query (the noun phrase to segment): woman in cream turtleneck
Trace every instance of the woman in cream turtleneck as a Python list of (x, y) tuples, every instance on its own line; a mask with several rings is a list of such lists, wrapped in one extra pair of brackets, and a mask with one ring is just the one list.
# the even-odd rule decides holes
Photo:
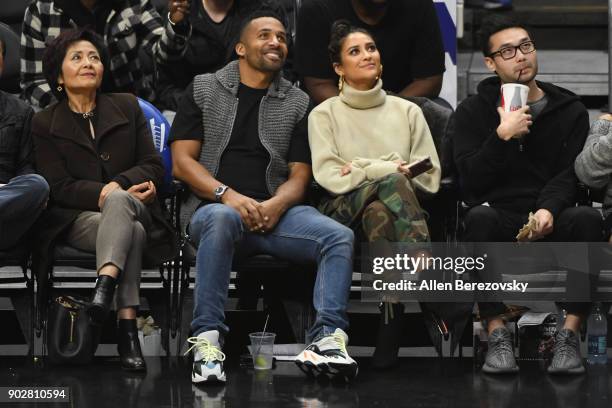
[[(311, 112), (308, 122), (313, 171), (317, 183), (330, 193), (319, 205), (321, 212), (352, 228), (361, 228), (368, 242), (429, 242), (429, 234), (424, 213), (415, 194), (416, 189), (431, 194), (438, 192), (441, 172), (440, 165), (432, 137), (422, 112), (418, 106), (402, 98), (389, 95), (382, 89), (382, 67), (379, 52), (372, 37), (366, 30), (351, 26), (347, 21), (336, 21), (332, 27), (329, 51), (333, 66), (339, 77), (339, 95), (326, 100)], [(381, 368), (393, 365), (397, 360), (398, 338), (389, 339), (389, 326), (382, 325), (373, 363)], [(382, 323), (398, 326), (403, 308), (396, 298), (386, 296), (382, 299), (387, 302)], [(431, 157), (433, 168), (429, 171), (412, 178), (408, 164)]]

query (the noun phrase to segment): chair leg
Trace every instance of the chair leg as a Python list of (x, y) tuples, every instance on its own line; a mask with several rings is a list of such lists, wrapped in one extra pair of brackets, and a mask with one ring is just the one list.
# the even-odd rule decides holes
[(180, 266), (180, 281), (174, 286), (175, 292), (176, 305), (173, 313), (174, 329), (170, 332), (169, 348), (173, 356), (180, 356), (183, 343), (183, 311), (186, 293), (189, 288), (189, 263), (184, 261)]

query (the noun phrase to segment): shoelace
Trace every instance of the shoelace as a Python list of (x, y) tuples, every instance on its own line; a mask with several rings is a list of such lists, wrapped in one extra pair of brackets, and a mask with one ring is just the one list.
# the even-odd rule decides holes
[(186, 351), (185, 355), (195, 348), (200, 354), (205, 362), (220, 361), (224, 361), (226, 356), (220, 349), (205, 338), (197, 337), (191, 337), (187, 339), (188, 344), (189, 343), (193, 345)]
[(576, 353), (576, 349), (571, 343), (570, 338), (566, 338), (559, 341), (555, 342), (554, 351), (554, 355), (562, 358), (569, 357), (573, 357)]
[(507, 352), (514, 353), (513, 347), (511, 342), (507, 341), (504, 340), (506, 339), (501, 339), (495, 343), (495, 347), (497, 352), (503, 351)]

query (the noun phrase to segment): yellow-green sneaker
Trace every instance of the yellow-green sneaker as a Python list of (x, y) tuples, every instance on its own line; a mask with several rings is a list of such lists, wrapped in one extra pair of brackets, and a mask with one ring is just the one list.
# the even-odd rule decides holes
[(332, 377), (342, 376), (349, 380), (355, 377), (358, 372), (358, 364), (348, 354), (346, 347), (348, 340), (347, 334), (342, 330), (337, 328), (333, 334), (322, 337), (309, 345), (296, 357), (295, 362), (301, 370), (310, 376), (326, 375)]
[(221, 350), (219, 342), (219, 332), (215, 330), (201, 333), (196, 337), (191, 337), (186, 340), (192, 345), (185, 354), (189, 353), (192, 350), (194, 350), (194, 359), (191, 377), (192, 382), (197, 384), (207, 382), (226, 382), (226, 376), (223, 365), (225, 359), (225, 355)]

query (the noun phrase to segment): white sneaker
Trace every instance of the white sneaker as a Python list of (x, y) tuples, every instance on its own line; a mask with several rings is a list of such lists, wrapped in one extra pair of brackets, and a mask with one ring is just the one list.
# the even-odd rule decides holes
[(358, 374), (358, 364), (348, 354), (346, 347), (348, 340), (347, 334), (342, 330), (337, 328), (333, 334), (323, 337), (312, 343), (307, 347), (296, 357), (295, 362), (301, 370), (310, 376), (325, 375), (334, 376), (343, 376), (350, 380)]
[(223, 366), (223, 362), (225, 359), (225, 354), (221, 351), (219, 343), (219, 332), (215, 330), (201, 333), (196, 337), (191, 337), (186, 340), (192, 345), (185, 354), (195, 349), (193, 367), (191, 377), (192, 382), (196, 384), (206, 382), (226, 382), (226, 375)]

